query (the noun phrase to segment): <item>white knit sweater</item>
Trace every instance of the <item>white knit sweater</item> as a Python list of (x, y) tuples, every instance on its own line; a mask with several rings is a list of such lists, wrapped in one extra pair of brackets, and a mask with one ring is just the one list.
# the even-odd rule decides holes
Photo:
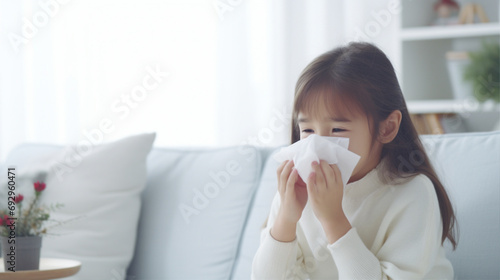
[(438, 202), (432, 182), (424, 175), (419, 175), (399, 185), (383, 184), (379, 177), (380, 163), (377, 168), (368, 173), (365, 177), (346, 186), (343, 199), (343, 209), (352, 226), (351, 230), (334, 243), (329, 245), (323, 229), (308, 202), (297, 226), (296, 239), (291, 242), (279, 242), (270, 235), (270, 230), (274, 223), (280, 204), (280, 198), (278, 192), (274, 198), (267, 226), (261, 233), (261, 243), (252, 263), (252, 279), (419, 279), (453, 279), (453, 269), (451, 264), (446, 258), (444, 249), (441, 244), (442, 224)]

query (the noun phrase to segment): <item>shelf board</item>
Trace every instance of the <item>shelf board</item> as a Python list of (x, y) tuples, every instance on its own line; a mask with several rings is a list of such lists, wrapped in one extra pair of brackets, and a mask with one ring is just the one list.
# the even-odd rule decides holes
[(488, 101), (483, 103), (473, 100), (466, 100), (462, 101), (458, 100), (423, 100), (419, 101), (407, 101), (408, 110), (410, 114), (417, 114), (440, 113), (457, 113), (480, 112), (496, 112), (500, 113), (500, 104), (493, 101)]
[(483, 23), (459, 25), (447, 26), (430, 26), (426, 27), (404, 28), (402, 29), (400, 34), (401, 40), (406, 41), (427, 40), (471, 37), (475, 37), (493, 35), (500, 35), (500, 23), (494, 22), (496, 23)]

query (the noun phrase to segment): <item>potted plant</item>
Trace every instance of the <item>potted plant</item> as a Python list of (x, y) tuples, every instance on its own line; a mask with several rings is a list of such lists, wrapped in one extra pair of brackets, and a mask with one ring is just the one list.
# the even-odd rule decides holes
[(45, 182), (34, 182), (34, 187), (35, 195), (31, 203), (25, 206), (25, 200), (22, 194), (15, 195), (13, 190), (9, 190), (8, 204), (8, 208), (0, 212), (0, 236), (4, 261), (4, 271), (33, 270), (39, 269), (40, 252), (42, 240), (42, 236), (47, 233), (47, 228), (43, 227), (50, 217), (50, 211), (54, 210), (62, 206), (60, 203), (50, 207), (39, 205), (39, 199), (46, 186)]
[(470, 63), (465, 67), (463, 76), (464, 80), (471, 82), (473, 89), (473, 93), (476, 99), (481, 102), (491, 99), (497, 102), (500, 102), (500, 74), (499, 70), (500, 66), (500, 46), (498, 42), (491, 42), (483, 41), (483, 45), (482, 49), (476, 52), (470, 52), (469, 55)]

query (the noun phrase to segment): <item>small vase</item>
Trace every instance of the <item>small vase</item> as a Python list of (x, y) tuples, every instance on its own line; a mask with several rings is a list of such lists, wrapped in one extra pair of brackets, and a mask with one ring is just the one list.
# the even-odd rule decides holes
[(468, 64), (470, 64), (470, 60), (469, 56), (467, 52), (447, 52), (447, 66), (453, 94), (455, 100), (461, 101), (474, 99), (473, 90), (473, 86), (471, 82), (463, 80), (464, 71)]
[(4, 261), (4, 271), (38, 270), (39, 268), (41, 244), (42, 242), (42, 236), (36, 236), (16, 237), (12, 239), (1, 236), (2, 253)]

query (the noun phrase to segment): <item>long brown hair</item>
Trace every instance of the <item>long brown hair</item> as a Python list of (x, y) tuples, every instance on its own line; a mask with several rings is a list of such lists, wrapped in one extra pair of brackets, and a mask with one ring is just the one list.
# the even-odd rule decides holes
[(301, 139), (297, 121), (298, 113), (311, 103), (310, 98), (317, 98), (317, 92), (326, 89), (333, 93), (326, 96), (327, 102), (333, 98), (339, 98), (344, 101), (339, 103), (355, 105), (354, 107), (362, 110), (370, 121), (370, 127), (373, 142), (377, 139), (380, 122), (386, 119), (392, 111), (398, 110), (403, 114), (399, 130), (394, 140), (384, 145), (382, 149), (381, 159), (384, 159), (385, 174), (391, 179), (409, 178), (419, 174), (424, 174), (432, 181), (439, 203), (443, 229), (442, 236), (442, 243), (448, 238), (455, 250), (458, 241), (455, 236), (456, 220), (452, 205), (444, 187), (440, 181), (424, 149), (409, 115), (406, 104), (393, 67), (386, 55), (377, 47), (368, 43), (353, 42), (345, 46), (336, 48), (321, 55), (314, 60), (303, 70), (296, 84), (292, 123), (291, 144)]

